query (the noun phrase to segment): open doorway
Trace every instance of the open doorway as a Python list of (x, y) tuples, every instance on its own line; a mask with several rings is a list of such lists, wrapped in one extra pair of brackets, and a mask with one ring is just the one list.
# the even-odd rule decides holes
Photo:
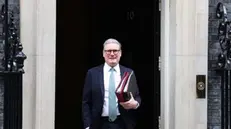
[(154, 129), (158, 129), (158, 118), (160, 114), (160, 74), (158, 68), (158, 60), (160, 53), (160, 13), (158, 9), (158, 0), (148, 0), (144, 1), (132, 0), (119, 0), (115, 1), (109, 0), (71, 0), (67, 1), (57, 1), (57, 30), (56, 79), (56, 86), (55, 129), (65, 129), (69, 128), (82, 129), (81, 108), (82, 91), (85, 75), (88, 69), (94, 66), (104, 63), (102, 55), (102, 43), (108, 38), (114, 38), (121, 42), (123, 51), (120, 64), (124, 65), (131, 68), (135, 71), (142, 99), (142, 103), (139, 112), (140, 116), (137, 125), (137, 129), (143, 129), (147, 128)]

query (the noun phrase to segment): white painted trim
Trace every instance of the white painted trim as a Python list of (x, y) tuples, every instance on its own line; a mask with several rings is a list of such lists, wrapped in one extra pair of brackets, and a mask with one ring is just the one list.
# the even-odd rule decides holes
[(37, 0), (36, 27), (36, 60), (36, 73), (37, 71), (36, 78), (36, 103), (35, 107), (36, 111), (35, 122), (35, 129), (54, 129), (55, 123), (55, 84), (56, 52), (56, 0)]
[(54, 129), (55, 125), (55, 71), (56, 63), (55, 65), (56, 53), (56, 0), (24, 0), (20, 2), (20, 7), (21, 41), (24, 47), (23, 51), (28, 57), (25, 61), (25, 72), (23, 82), (23, 129)]
[(169, 124), (170, 120), (168, 119), (170, 118), (169, 113), (170, 109), (169, 102), (169, 81), (169, 69), (168, 65), (169, 57), (169, 28), (170, 30), (169, 20), (170, 16), (169, 11), (169, 0), (162, 0), (161, 3), (161, 46), (161, 55), (160, 53), (161, 59), (161, 70), (160, 74), (161, 80), (161, 102), (161, 109), (160, 128), (163, 129), (170, 129)]
[[(160, 129), (179, 129), (187, 127), (189, 128), (206, 129), (207, 127), (207, 99), (201, 100), (196, 99), (195, 95), (196, 95), (195, 89), (191, 90), (195, 84), (194, 77), (200, 73), (207, 74), (207, 57), (208, 41), (206, 40), (208, 32), (207, 33), (208, 22), (204, 21), (208, 19), (208, 0), (201, 1), (197, 0), (195, 4), (189, 0), (162, 0), (161, 5), (161, 62), (161, 106), (161, 112)], [(183, 83), (181, 83), (181, 77), (177, 76), (180, 72), (175, 70), (190, 71), (186, 74), (189, 78), (182, 80), (188, 82), (184, 84), (190, 87), (185, 87)], [(192, 62), (192, 68), (188, 68), (189, 64), (181, 64), (182, 59), (187, 62)], [(190, 14), (194, 14), (194, 10), (196, 11), (194, 20), (193, 16), (188, 18), (189, 15)], [(182, 91), (186, 92), (188, 96), (184, 98)], [(191, 101), (189, 103), (180, 101), (182, 99)], [(193, 21), (188, 22), (190, 19), (191, 17), (196, 23), (192, 25)], [(190, 40), (191, 36), (195, 36), (195, 40)], [(195, 34), (190, 35), (191, 29)], [(200, 61), (201, 65), (198, 65), (197, 61)], [(185, 114), (180, 114), (183, 110)], [(187, 7), (189, 10), (184, 11)], [(183, 88), (184, 89), (181, 91), (178, 90)], [(181, 122), (185, 119), (184, 123)]]

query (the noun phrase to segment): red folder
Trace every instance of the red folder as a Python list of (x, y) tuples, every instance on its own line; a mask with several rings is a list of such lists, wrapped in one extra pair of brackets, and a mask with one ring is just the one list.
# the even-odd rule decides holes
[(133, 72), (129, 73), (130, 72), (125, 72), (121, 79), (121, 80), (118, 86), (117, 87), (115, 92), (119, 102), (125, 102), (130, 100), (131, 98), (131, 91), (132, 87), (131, 82), (130, 84), (132, 78)]

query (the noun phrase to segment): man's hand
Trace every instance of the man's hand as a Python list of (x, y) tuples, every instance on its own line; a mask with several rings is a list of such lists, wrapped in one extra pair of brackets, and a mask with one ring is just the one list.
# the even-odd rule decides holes
[(132, 93), (130, 93), (131, 95), (131, 99), (129, 101), (125, 102), (120, 102), (121, 105), (126, 109), (136, 109), (137, 108), (139, 104), (133, 97)]

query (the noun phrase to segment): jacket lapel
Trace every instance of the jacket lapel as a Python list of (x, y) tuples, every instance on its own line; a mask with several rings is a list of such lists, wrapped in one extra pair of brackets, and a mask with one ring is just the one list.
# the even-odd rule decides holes
[(99, 66), (99, 81), (101, 82), (99, 82), (101, 90), (101, 92), (104, 99), (104, 89), (105, 91), (104, 86), (104, 81), (103, 68), (104, 65), (100, 65), (102, 66)]
[(120, 71), (121, 75), (120, 73), (121, 77), (121, 79), (125, 72), (126, 72), (124, 67), (120, 65), (119, 68), (120, 66)]

